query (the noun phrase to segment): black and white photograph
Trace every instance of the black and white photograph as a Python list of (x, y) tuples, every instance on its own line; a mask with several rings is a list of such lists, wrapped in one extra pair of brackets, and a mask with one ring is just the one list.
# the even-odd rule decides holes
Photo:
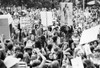
[(0, 0), (0, 68), (100, 68), (100, 0)]

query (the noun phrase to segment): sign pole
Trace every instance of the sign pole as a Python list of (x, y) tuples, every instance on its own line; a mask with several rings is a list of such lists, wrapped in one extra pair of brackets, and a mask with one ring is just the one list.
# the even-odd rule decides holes
[(85, 11), (85, 0), (83, 0), (83, 11)]

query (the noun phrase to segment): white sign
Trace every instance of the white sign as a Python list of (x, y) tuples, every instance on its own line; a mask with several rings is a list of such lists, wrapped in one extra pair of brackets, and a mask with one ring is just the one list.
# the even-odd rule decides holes
[(44, 26), (48, 26), (53, 25), (53, 15), (51, 14), (54, 14), (50, 11), (46, 12), (47, 11), (42, 11), (41, 14), (41, 22), (43, 25)]
[(53, 25), (53, 13), (50, 11), (48, 11), (47, 14), (47, 23), (48, 27), (49, 25)]
[(71, 60), (72, 66), (72, 68), (84, 68), (83, 63), (81, 57), (77, 57)]
[(9, 24), (11, 23), (8, 23), (12, 21), (9, 21), (10, 19), (8, 15), (0, 15), (0, 35), (4, 34), (4, 35), (6, 39), (10, 39), (10, 31)]
[(100, 25), (93, 27), (89, 29), (83, 31), (80, 39), (80, 43), (78, 44), (82, 45), (80, 44), (85, 44), (91, 42), (95, 40), (97, 40), (97, 36), (99, 33), (99, 31)]
[(20, 27), (23, 28), (27, 26), (31, 26), (31, 21), (30, 17), (21, 17), (20, 20)]
[(73, 10), (73, 4), (71, 3), (67, 3), (68, 8), (67, 13), (68, 11), (68, 21), (67, 19), (68, 23), (68, 26), (73, 25), (73, 20), (72, 22), (73, 16), (72, 14)]
[(64, 25), (65, 21), (64, 13), (64, 9), (66, 2), (62, 2), (60, 3), (61, 7), (61, 25)]
[(3, 19), (7, 18), (8, 20), (8, 24), (12, 24), (13, 23), (13, 19), (11, 15), (9, 14), (5, 15), (0, 15), (0, 19)]
[(41, 14), (41, 24), (43, 24), (43, 26), (47, 26), (47, 22), (46, 15), (46, 11), (42, 11)]
[(67, 26), (73, 25), (72, 19), (73, 19), (72, 13), (73, 11), (73, 4), (72, 3), (62, 2), (61, 3), (61, 23), (64, 25), (65, 24), (69, 25)]

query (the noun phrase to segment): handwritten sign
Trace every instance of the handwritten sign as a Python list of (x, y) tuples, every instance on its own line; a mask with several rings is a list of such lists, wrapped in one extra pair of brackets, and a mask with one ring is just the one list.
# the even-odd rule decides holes
[(27, 26), (31, 26), (31, 21), (30, 17), (21, 17), (20, 20), (20, 24), (21, 28), (23, 28)]

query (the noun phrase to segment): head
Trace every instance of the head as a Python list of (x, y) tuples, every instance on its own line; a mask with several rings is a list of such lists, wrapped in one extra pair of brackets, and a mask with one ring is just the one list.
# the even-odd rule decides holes
[(16, 58), (20, 58), (22, 61), (23, 57), (23, 53), (22, 52), (18, 52), (16, 55)]
[(37, 48), (41, 49), (41, 42), (40, 41), (36, 41), (35, 44), (35, 48)]
[(31, 34), (31, 40), (34, 41), (35, 39), (35, 35)]
[(94, 41), (93, 44), (94, 47), (98, 46), (98, 41)]
[(41, 36), (41, 41), (45, 41), (46, 39), (44, 35)]
[(13, 44), (11, 43), (10, 42), (7, 46), (8, 50), (13, 50)]
[(52, 38), (54, 43), (58, 42), (57, 41), (57, 36), (55, 36)]
[(47, 30), (52, 31), (52, 27), (51, 26), (47, 28), (49, 29)]
[(95, 68), (94, 64), (89, 60), (85, 60), (84, 63), (84, 67), (87, 68)]
[(30, 56), (32, 53), (32, 48), (25, 48), (25, 50)]
[(53, 61), (51, 67), (52, 68), (60, 68), (60, 65), (58, 61)]
[(75, 30), (73, 35), (76, 37), (78, 36), (78, 32), (79, 31)]
[(50, 52), (53, 46), (52, 44), (49, 44), (47, 47)]
[(16, 54), (17, 53), (21, 52), (21, 47), (16, 47), (15, 50)]

